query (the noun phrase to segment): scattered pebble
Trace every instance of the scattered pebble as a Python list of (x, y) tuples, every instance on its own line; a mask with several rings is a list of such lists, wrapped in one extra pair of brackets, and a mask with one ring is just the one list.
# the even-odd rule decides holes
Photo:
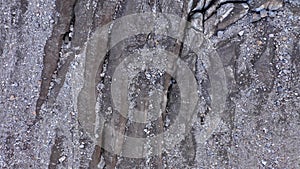
[(11, 101), (15, 100), (17, 98), (13, 95), (11, 95), (9, 99)]
[(63, 156), (59, 158), (59, 162), (62, 163), (64, 160), (65, 162), (66, 156)]
[(268, 9), (272, 11), (277, 10), (283, 7), (283, 1), (281, 0), (273, 0), (269, 1)]
[(105, 161), (102, 155), (101, 158), (101, 159), (97, 166), (99, 169), (101, 169), (105, 168)]
[(259, 40), (257, 41), (257, 45), (259, 45), (259, 46), (263, 44), (263, 42)]
[(267, 161), (263, 160), (261, 161), (264, 166), (267, 164)]
[(263, 19), (264, 18), (268, 16), (268, 12), (266, 10), (262, 10), (260, 13), (260, 15)]
[(261, 15), (256, 13), (255, 12), (252, 16), (252, 22), (255, 22), (260, 20), (261, 19)]
[(223, 31), (218, 31), (217, 33), (218, 37), (222, 37), (224, 33)]
[(243, 36), (244, 35), (244, 31), (240, 31), (238, 34), (239, 36)]
[(81, 149), (83, 149), (85, 147), (84, 144), (82, 144), (78, 147)]
[(268, 0), (270, 1), (265, 1), (267, 2), (263, 4), (259, 7), (254, 10), (257, 12), (259, 12), (263, 10), (269, 10), (274, 11), (279, 9), (283, 7), (283, 0)]

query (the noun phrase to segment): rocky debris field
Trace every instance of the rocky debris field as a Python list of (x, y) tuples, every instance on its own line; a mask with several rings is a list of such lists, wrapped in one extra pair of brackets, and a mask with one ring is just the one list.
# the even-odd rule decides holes
[[(1, 0), (0, 5), (0, 127), (0, 168), (50, 168), (209, 168), (282, 168), (293, 169), (300, 168), (300, 0), (101, 0), (15, 0), (5, 1)], [(133, 158), (121, 156), (126, 149), (126, 140), (110, 140), (109, 144), (121, 150), (121, 154), (114, 154), (103, 148), (108, 133), (100, 131), (95, 137), (91, 135), (90, 126), (97, 128), (100, 114), (108, 121), (104, 123), (131, 137), (147, 138), (167, 130), (174, 122), (179, 113), (181, 99), (179, 86), (175, 78), (161, 70), (147, 69), (134, 76), (128, 89), (128, 100), (130, 107), (145, 113), (152, 113), (151, 105), (157, 101), (145, 99), (157, 91), (163, 96), (161, 100), (161, 117), (147, 124), (131, 122), (131, 117), (123, 117), (113, 106), (110, 86), (113, 80), (114, 73), (121, 61), (134, 52), (143, 52), (143, 49), (163, 49), (171, 52), (183, 60), (194, 73), (197, 84), (198, 99), (195, 114), (186, 133), (172, 149), (164, 149), (162, 144), (158, 142), (155, 146), (160, 147), (161, 153), (152, 156), (152, 144), (145, 143), (146, 158)], [(113, 32), (118, 28), (114, 25), (116, 20), (128, 15), (138, 13), (142, 16), (144, 12), (172, 14), (190, 22), (183, 31), (197, 31), (205, 39), (202, 44), (192, 44), (204, 50), (200, 57), (183, 43), (189, 38), (187, 34), (178, 40), (155, 33), (169, 21), (157, 20), (152, 32), (135, 35), (112, 46), (98, 66), (93, 69), (96, 73), (94, 89), (96, 110), (94, 114), (83, 114), (78, 111), (80, 90), (85, 84), (83, 77), (88, 75), (85, 70), (89, 41), (97, 30), (107, 24), (111, 24), (110, 31), (106, 33), (112, 39), (119, 36)], [(211, 79), (207, 70), (210, 65), (209, 59), (215, 51), (220, 58), (225, 74), (227, 89), (225, 107), (220, 113), (220, 120), (211, 135), (203, 142), (203, 131), (209, 128), (209, 119), (215, 114), (212, 110), (213, 102), (211, 95)], [(127, 25), (133, 29), (138, 26), (134, 22)], [(169, 138), (161, 138), (167, 143), (173, 141)]]

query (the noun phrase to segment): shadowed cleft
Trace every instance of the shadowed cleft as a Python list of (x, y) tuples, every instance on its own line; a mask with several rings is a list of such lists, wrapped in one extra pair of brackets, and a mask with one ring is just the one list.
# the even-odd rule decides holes
[(70, 27), (71, 24), (74, 16), (74, 7), (77, 1), (78, 0), (72, 0), (68, 1), (56, 1), (56, 9), (60, 14), (57, 24), (54, 25), (51, 37), (47, 40), (45, 47), (45, 53), (43, 61), (43, 65), (44, 67), (42, 73), (42, 81), (39, 98), (38, 99), (36, 107), (36, 114), (38, 120), (39, 118), (39, 113), (41, 109), (41, 107), (47, 99), (48, 93), (51, 85), (52, 77), (57, 69), (58, 69), (58, 64), (63, 43), (64, 37), (69, 33)]
[(50, 161), (49, 164), (48, 169), (55, 169), (57, 168), (57, 164), (59, 164), (64, 158), (64, 156), (62, 156), (63, 149), (62, 147), (63, 141), (63, 137), (61, 136), (56, 135), (55, 142), (51, 149)]
[(89, 164), (89, 168), (92, 169), (96, 169), (101, 159), (101, 156), (102, 150), (100, 146), (96, 145), (94, 149), (94, 151), (91, 158), (92, 158)]

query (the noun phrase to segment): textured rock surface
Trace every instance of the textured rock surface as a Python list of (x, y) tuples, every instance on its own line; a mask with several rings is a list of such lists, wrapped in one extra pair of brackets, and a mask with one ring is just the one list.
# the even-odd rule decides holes
[[(0, 1), (0, 29), (1, 33), (0, 48), (0, 168), (300, 168), (300, 11), (300, 2), (296, 0), (193, 0), (149, 0), (145, 1), (135, 0), (105, 0), (101, 1), (91, 0), (38, 0), (34, 1), (20, 0)], [(92, 141), (79, 121), (75, 93), (82, 85), (79, 79), (82, 75), (86, 45), (88, 40), (96, 29), (118, 18), (138, 12), (159, 12), (175, 14), (190, 21), (192, 25), (191, 29), (202, 32), (213, 44), (223, 63), (229, 90), (226, 106), (219, 127), (204, 144), (198, 142), (199, 134), (205, 125), (205, 117), (210, 113), (209, 82), (205, 68), (205, 61), (173, 39), (157, 35), (153, 32), (148, 35), (138, 35), (123, 41), (112, 48), (107, 55), (105, 61), (98, 67), (97, 86), (98, 102), (100, 106), (99, 113), (105, 113), (107, 118), (116, 119), (111, 123), (128, 135), (140, 137), (148, 137), (144, 131), (149, 127), (144, 125), (130, 125), (116, 112), (112, 110), (109, 88), (114, 69), (122, 59), (133, 51), (143, 48), (163, 48), (181, 57), (195, 73), (199, 86), (199, 95), (202, 99), (198, 105), (199, 115), (193, 119), (193, 126), (184, 139), (172, 150), (150, 158), (139, 159), (119, 157), (106, 151)], [(157, 72), (145, 71), (136, 76), (131, 87), (143, 91), (139, 93), (132, 90), (132, 100), (142, 100), (147, 93), (155, 88), (168, 95), (163, 117), (157, 120), (149, 132), (160, 132), (175, 118), (179, 106), (178, 87), (173, 79), (167, 74), (161, 75)], [(138, 108), (144, 112), (145, 106), (137, 104)], [(162, 24), (158, 21), (157, 28)]]

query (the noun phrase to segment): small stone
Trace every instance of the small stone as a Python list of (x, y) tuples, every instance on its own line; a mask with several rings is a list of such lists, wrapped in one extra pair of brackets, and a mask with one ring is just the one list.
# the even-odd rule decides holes
[(224, 32), (223, 31), (219, 31), (218, 30), (217, 35), (219, 38), (223, 36)]
[(274, 11), (279, 9), (283, 7), (283, 1), (281, 0), (271, 0), (269, 3), (268, 8), (269, 10)]
[[(196, 7), (194, 7), (194, 9), (192, 11), (200, 10), (203, 9), (203, 8), (205, 4), (204, 5), (205, 1), (201, 0), (197, 3)], [(191, 2), (193, 2), (192, 0)]]
[(263, 18), (268, 16), (268, 12), (266, 10), (262, 10), (261, 12), (260, 10), (260, 16)]
[(261, 19), (261, 15), (260, 15), (256, 13), (255, 12), (252, 16), (252, 22), (255, 22), (260, 20)]
[(97, 166), (97, 167), (102, 169), (105, 168), (105, 162), (103, 157), (102, 155), (100, 161)]
[(63, 156), (59, 158), (59, 162), (62, 163), (64, 160), (65, 162), (66, 156)]
[(15, 100), (17, 98), (13, 95), (11, 95), (9, 99), (11, 101)]
[(268, 0), (270, 1), (265, 1), (267, 2), (263, 4), (259, 7), (254, 10), (257, 12), (259, 12), (263, 10), (268, 10), (266, 9), (273, 11), (277, 10), (283, 7), (283, 1), (281, 0)]
[(244, 31), (240, 31), (238, 34), (239, 36), (243, 36), (244, 35)]
[(151, 132), (147, 129), (144, 129), (144, 131), (147, 135), (148, 134)]
[(204, 6), (204, 8), (208, 7), (212, 2), (214, 0), (206, 0)]
[(276, 15), (276, 13), (272, 11), (270, 11), (268, 12), (269, 16), (270, 17), (274, 18)]
[(248, 12), (249, 10), (249, 6), (245, 3), (233, 4), (235, 3), (229, 3), (227, 4), (221, 7), (221, 8), (217, 10), (217, 15), (219, 22), (217, 25), (218, 30), (223, 30), (230, 25), (234, 23), (245, 16)]
[(20, 85), (18, 83), (14, 82), (14, 84), (13, 82), (11, 86), (14, 87), (18, 87)]
[(274, 37), (274, 34), (269, 34), (269, 37), (272, 38)]
[(192, 19), (200, 19), (198, 18), (202, 19), (203, 18), (203, 14), (201, 13), (196, 13), (192, 15), (191, 18)]
[(263, 44), (263, 42), (259, 40), (257, 41), (257, 45), (259, 45), (259, 46)]
[(267, 161), (263, 160), (261, 161), (264, 166), (267, 164)]
[(234, 5), (233, 3), (230, 3), (226, 4), (220, 7), (217, 11), (217, 16), (219, 19), (221, 23), (225, 18), (229, 16), (230, 14), (234, 9)]
[(202, 14), (198, 16), (194, 16), (198, 18), (192, 18), (191, 21), (191, 26), (196, 30), (202, 32), (203, 30), (203, 18)]
[(83, 149), (85, 147), (84, 144), (82, 144), (78, 147), (81, 149)]

